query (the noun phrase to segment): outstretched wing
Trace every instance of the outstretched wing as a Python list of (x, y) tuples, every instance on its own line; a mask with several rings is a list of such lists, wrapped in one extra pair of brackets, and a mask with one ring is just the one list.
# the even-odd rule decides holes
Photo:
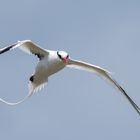
[(29, 54), (34, 54), (35, 55), (40, 59), (41, 59), (48, 55), (50, 53), (48, 51), (42, 48), (35, 44), (30, 40), (22, 40), (24, 41), (19, 41), (16, 43), (4, 48), (0, 49), (0, 54), (1, 54), (13, 49), (18, 48)]
[(96, 73), (97, 75), (106, 80), (110, 83), (116, 88), (125, 96), (132, 106), (140, 116), (140, 109), (136, 104), (128, 95), (124, 89), (113, 79), (108, 71), (98, 66), (87, 63), (80, 61), (70, 59), (67, 66), (70, 67), (78, 69), (87, 71)]
[[(19, 41), (16, 43), (4, 48), (0, 49), (0, 54), (2, 54), (8, 51), (13, 49), (18, 48), (29, 54), (33, 54), (37, 56), (40, 60), (44, 58), (46, 56), (48, 56), (49, 52), (46, 50), (39, 47), (31, 41), (29, 40), (25, 40), (23, 41)], [(29, 81), (29, 91), (28, 96), (27, 94), (24, 98), (17, 102), (12, 103), (12, 102), (5, 101), (4, 99), (0, 98), (0, 101), (5, 103), (9, 105), (15, 105), (19, 104), (23, 102), (28, 98), (36, 91), (45, 85), (46, 84), (35, 85)]]

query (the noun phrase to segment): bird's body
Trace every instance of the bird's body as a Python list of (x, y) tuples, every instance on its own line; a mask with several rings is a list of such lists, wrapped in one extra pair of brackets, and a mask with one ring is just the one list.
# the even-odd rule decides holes
[(33, 74), (30, 78), (29, 84), (30, 88), (29, 87), (31, 93), (36, 87), (38, 91), (38, 87), (40, 90), (48, 80), (48, 77), (54, 74), (59, 71), (65, 67), (65, 64), (60, 61), (57, 56), (57, 52), (55, 51), (49, 51), (49, 55), (45, 56), (41, 61), (39, 61)]
[(7, 47), (0, 49), (0, 54), (2, 54), (8, 51), (13, 49), (18, 48), (24, 51), (29, 54), (33, 54), (37, 56), (39, 59), (39, 61), (35, 69), (35, 70), (29, 79), (29, 94), (23, 99), (18, 102), (12, 103), (6, 101), (0, 98), (0, 101), (10, 105), (15, 105), (20, 103), (24, 101), (29, 97), (36, 91), (40, 90), (46, 84), (48, 80), (48, 77), (52, 75), (66, 67), (70, 67), (78, 69), (87, 71), (92, 72), (96, 74), (102, 78), (108, 81), (125, 96), (132, 106), (137, 112), (140, 116), (140, 109), (135, 103), (127, 94), (123, 88), (114, 80), (108, 71), (98, 66), (87, 63), (80, 61), (72, 59), (69, 56), (66, 52), (62, 51), (53, 51), (40, 48), (40, 47), (29, 40), (22, 40), (24, 41), (19, 41), (16, 43)]

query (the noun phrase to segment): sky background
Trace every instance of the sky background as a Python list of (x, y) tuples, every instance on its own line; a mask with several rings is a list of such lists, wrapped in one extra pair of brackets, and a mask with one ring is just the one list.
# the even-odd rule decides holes
[[(138, 0), (35, 0), (11, 0), (0, 0), (0, 46), (1, 48), (12, 44), (19, 40), (30, 39), (41, 47), (52, 50), (62, 50), (67, 51), (72, 58), (95, 64), (107, 69), (113, 73), (113, 77), (122, 85), (132, 99), (140, 106), (140, 80), (139, 76), (140, 66), (140, 1)], [(13, 139), (14, 140), (36, 140), (40, 139), (57, 140), (113, 140), (140, 140), (140, 118), (125, 98), (120, 93), (94, 74), (67, 68), (48, 79), (48, 85), (42, 90), (34, 95), (24, 103), (16, 106), (10, 106), (0, 103), (0, 139), (5, 140)], [(28, 79), (33, 72), (38, 60), (36, 57), (28, 55), (17, 49), (0, 56), (0, 97), (12, 102), (17, 101), (25, 96), (28, 92)]]

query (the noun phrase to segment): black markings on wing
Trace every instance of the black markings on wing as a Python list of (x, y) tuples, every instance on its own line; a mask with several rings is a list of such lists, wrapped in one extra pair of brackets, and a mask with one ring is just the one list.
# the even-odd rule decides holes
[(115, 81), (117, 80), (114, 80), (111, 76), (107, 74), (107, 75), (110, 80), (121, 92), (122, 94), (123, 92), (123, 94), (128, 100), (132, 106), (136, 111), (140, 116), (140, 109), (138, 105), (129, 97), (131, 96), (128, 96), (128, 95), (124, 89)]
[(39, 60), (42, 60), (46, 54), (47, 56), (48, 54), (49, 53), (45, 50), (41, 48), (40, 47), (29, 40), (25, 41), (27, 40), (23, 41), (21, 41), (20, 46), (19, 48), (29, 54), (33, 54), (39, 58)]
[(42, 60), (44, 57), (44, 55), (39, 53), (31, 53), (33, 54), (39, 58), (39, 60)]
[(0, 54), (4, 53), (8, 51), (17, 45), (18, 44), (14, 44), (12, 45), (2, 49), (0, 49)]
[(26, 41), (22, 41), (9, 46), (4, 48), (0, 49), (0, 54), (4, 53), (12, 49), (17, 45), (17, 47), (20, 47), (18, 48), (29, 54), (33, 54), (39, 58), (39, 60), (42, 60), (47, 53), (47, 51), (43, 50), (45, 49), (40, 48), (36, 45), (30, 41), (26, 40), (28, 41), (24, 40)]
[(100, 67), (94, 65), (79, 61), (70, 59), (69, 60), (68, 66), (73, 66), (71, 67), (76, 68), (82, 70), (87, 70), (87, 71), (96, 73), (97, 75), (106, 80), (112, 85), (113, 85), (113, 87), (117, 88), (126, 98), (130, 103), (132, 106), (140, 116), (140, 107), (130, 98), (126, 92), (116, 81), (116, 80), (113, 79), (109, 72), (108, 72), (104, 69), (103, 69)]

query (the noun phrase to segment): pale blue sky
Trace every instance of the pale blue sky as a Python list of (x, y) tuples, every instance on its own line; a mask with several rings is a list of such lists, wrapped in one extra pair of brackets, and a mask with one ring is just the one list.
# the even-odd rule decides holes
[[(139, 76), (140, 66), (139, 62), (140, 58), (140, 0), (35, 0), (26, 0), (22, 1), (16, 0), (0, 0), (0, 44), (1, 48), (11, 44), (19, 40), (30, 39), (34, 42), (47, 49), (67, 51), (71, 57), (102, 66), (112, 72), (114, 77), (124, 88), (140, 107), (140, 95)], [(113, 140), (140, 140), (140, 118), (124, 97), (118, 92), (95, 75), (93, 74), (68, 68), (49, 78), (48, 85), (41, 91), (35, 94), (28, 100), (22, 104), (10, 107), (0, 102), (0, 138), (4, 140), (24, 140), (32, 139), (36, 140), (40, 139), (57, 140)], [(16, 101), (25, 96), (28, 92), (27, 84), (30, 76), (34, 70), (37, 60), (34, 56), (30, 56), (17, 49), (0, 56), (0, 81), (1, 89), (0, 96), (10, 101)]]

